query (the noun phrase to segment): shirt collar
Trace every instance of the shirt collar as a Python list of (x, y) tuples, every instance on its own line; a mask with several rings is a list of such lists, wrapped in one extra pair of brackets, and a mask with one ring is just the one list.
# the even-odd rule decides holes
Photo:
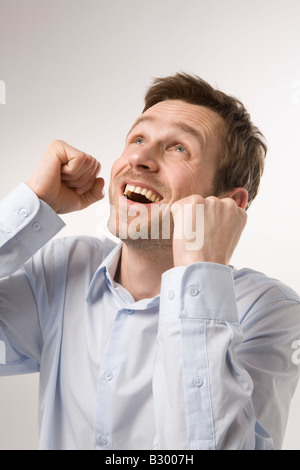
[(86, 299), (88, 303), (93, 303), (97, 298), (97, 289), (95, 289), (96, 284), (104, 280), (113, 287), (114, 282), (113, 280), (115, 275), (119, 260), (121, 255), (121, 250), (124, 243), (120, 242), (112, 249), (102, 262), (96, 271), (90, 283)]
[(137, 309), (142, 309), (156, 307), (159, 303), (160, 296), (159, 294), (153, 298), (145, 299), (135, 302), (130, 293), (121, 286), (115, 283), (114, 279), (120, 258), (123, 244), (121, 241), (111, 250), (102, 262), (93, 276), (88, 291), (86, 299), (87, 303), (93, 303), (99, 298), (99, 294), (102, 282), (104, 280), (112, 291), (118, 286), (118, 292), (126, 304), (130, 303), (132, 308)]

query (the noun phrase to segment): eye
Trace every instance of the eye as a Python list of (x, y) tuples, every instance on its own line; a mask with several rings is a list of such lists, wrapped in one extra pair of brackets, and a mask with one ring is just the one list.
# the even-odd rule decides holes
[(178, 145), (175, 147), (175, 151), (181, 153), (187, 153), (187, 149), (182, 145)]
[(130, 144), (132, 144), (143, 145), (145, 141), (143, 137), (143, 136), (136, 134), (132, 134), (134, 135), (128, 135), (127, 139), (127, 143)]

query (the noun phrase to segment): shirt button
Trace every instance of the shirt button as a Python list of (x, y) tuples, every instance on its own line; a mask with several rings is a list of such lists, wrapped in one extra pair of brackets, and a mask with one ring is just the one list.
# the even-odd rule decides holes
[(193, 385), (198, 388), (200, 388), (203, 384), (203, 379), (200, 377), (194, 377), (193, 380)]
[(171, 289), (168, 293), (168, 296), (169, 300), (173, 300), (175, 297), (175, 292), (172, 290)]
[(28, 211), (24, 208), (23, 208), (19, 210), (19, 215), (20, 215), (25, 218), (28, 217)]
[(134, 313), (134, 310), (130, 309), (128, 309), (127, 312), (130, 316), (131, 315)]
[(105, 445), (109, 444), (108, 443), (108, 438), (105, 436), (101, 436), (99, 440), (100, 444)]
[(37, 222), (32, 225), (34, 226), (32, 226), (35, 231), (41, 230), (40, 229), (41, 227), (39, 223)]
[(195, 286), (193, 285), (189, 287), (188, 290), (188, 294), (193, 297), (198, 295), (199, 293), (199, 289)]
[(111, 371), (110, 370), (106, 370), (108, 371), (105, 371), (104, 375), (104, 379), (108, 381), (110, 381), (113, 377), (113, 375)]

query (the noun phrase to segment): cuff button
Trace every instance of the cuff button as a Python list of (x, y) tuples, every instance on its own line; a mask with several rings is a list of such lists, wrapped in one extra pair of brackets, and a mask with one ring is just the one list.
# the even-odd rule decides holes
[(40, 223), (37, 222), (32, 225), (33, 230), (37, 231), (40, 230), (41, 226), (40, 227)]

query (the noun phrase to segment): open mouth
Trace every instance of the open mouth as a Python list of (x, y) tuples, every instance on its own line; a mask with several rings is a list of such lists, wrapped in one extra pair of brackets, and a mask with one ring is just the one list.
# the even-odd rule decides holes
[(155, 203), (159, 203), (162, 199), (160, 196), (153, 191), (147, 188), (144, 188), (140, 186), (135, 186), (127, 184), (126, 183), (123, 193), (125, 197), (134, 202), (142, 203), (144, 204)]

